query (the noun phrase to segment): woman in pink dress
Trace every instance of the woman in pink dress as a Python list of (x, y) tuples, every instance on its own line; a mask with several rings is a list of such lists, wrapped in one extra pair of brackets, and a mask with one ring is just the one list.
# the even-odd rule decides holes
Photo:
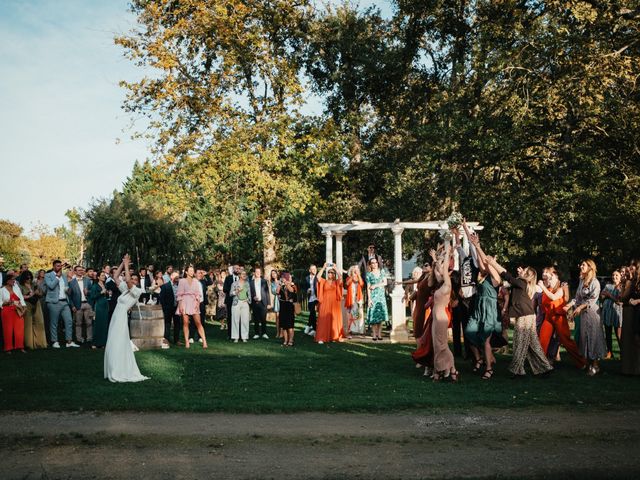
[(189, 316), (192, 316), (198, 332), (203, 342), (203, 348), (207, 348), (207, 342), (203, 326), (201, 322), (199, 305), (202, 300), (202, 288), (201, 284), (194, 276), (194, 266), (189, 266), (186, 271), (186, 278), (180, 279), (177, 291), (177, 314), (182, 316), (183, 320), (183, 329), (185, 341), (185, 347), (190, 349), (189, 338)]

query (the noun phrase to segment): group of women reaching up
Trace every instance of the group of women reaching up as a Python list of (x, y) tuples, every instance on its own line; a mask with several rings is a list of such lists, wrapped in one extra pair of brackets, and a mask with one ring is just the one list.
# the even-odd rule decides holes
[[(542, 279), (538, 281), (536, 271), (530, 267), (519, 267), (515, 275), (511, 274), (491, 256), (486, 254), (477, 235), (463, 221), (462, 226), (470, 244), (468, 256), (472, 257), (471, 275), (475, 293), (467, 298), (462, 295), (460, 272), (453, 270), (452, 250), (459, 251), (461, 259), (466, 255), (459, 244), (460, 232), (457, 228), (451, 230), (451, 241), (447, 240), (435, 251), (431, 251), (432, 266), (425, 266), (422, 276), (417, 280), (416, 303), (413, 312), (414, 333), (418, 345), (412, 356), (418, 367), (424, 367), (426, 375), (437, 381), (448, 379), (456, 383), (459, 378), (454, 357), (448, 346), (448, 328), (452, 321), (452, 311), (462, 302), (468, 303), (469, 314), (464, 331), (465, 341), (470, 343), (474, 372), (478, 372), (483, 380), (490, 380), (494, 375), (495, 356), (493, 352), (497, 345), (504, 345), (509, 337), (503, 334), (504, 325), (498, 307), (500, 289), (508, 284), (509, 292), (505, 312), (514, 328), (512, 348), (513, 354), (509, 370), (514, 379), (525, 377), (526, 362), (534, 375), (545, 376), (552, 372), (559, 346), (563, 346), (579, 369), (585, 369), (591, 377), (601, 372), (599, 362), (607, 353), (599, 309), (600, 285), (596, 277), (596, 266), (591, 259), (580, 264), (580, 282), (574, 299), (570, 299), (567, 285), (561, 282), (555, 267), (544, 268)], [(571, 337), (569, 320), (580, 317), (580, 331), (577, 344)], [(615, 292), (608, 296), (614, 298)]]

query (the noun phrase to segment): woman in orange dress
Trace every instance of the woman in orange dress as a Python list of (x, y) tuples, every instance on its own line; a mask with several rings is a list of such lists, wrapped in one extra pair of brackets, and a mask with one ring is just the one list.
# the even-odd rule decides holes
[(570, 329), (568, 324), (567, 315), (564, 309), (566, 302), (566, 296), (557, 271), (554, 267), (550, 267), (545, 270), (547, 281), (538, 281), (538, 285), (542, 290), (542, 306), (545, 316), (539, 333), (540, 343), (545, 354), (549, 355), (548, 351), (551, 338), (555, 330), (560, 343), (573, 358), (576, 364), (580, 368), (584, 368), (587, 363), (585, 359), (579, 352), (577, 345), (571, 338)]
[(318, 291), (319, 309), (315, 339), (318, 344), (334, 341), (342, 341), (344, 337), (342, 318), (342, 311), (341, 304), (343, 289), (341, 280), (337, 278), (337, 271), (333, 265), (327, 271), (327, 279), (323, 279), (323, 274), (327, 266), (326, 262), (318, 273)]

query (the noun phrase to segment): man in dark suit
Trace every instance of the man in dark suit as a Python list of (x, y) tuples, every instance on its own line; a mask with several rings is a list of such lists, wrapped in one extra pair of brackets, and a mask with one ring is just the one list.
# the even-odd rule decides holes
[(231, 270), (225, 279), (223, 286), (223, 291), (225, 294), (225, 304), (227, 308), (227, 323), (229, 327), (227, 330), (228, 338), (231, 339), (231, 326), (232, 310), (233, 298), (230, 294), (233, 283), (238, 280), (238, 278), (240, 271), (240, 267), (238, 264), (234, 264), (231, 269)]
[(108, 299), (109, 306), (109, 310), (108, 317), (110, 323), (112, 316), (117, 304), (118, 298), (120, 295), (120, 291), (116, 284), (115, 280), (113, 276), (117, 270), (117, 267), (112, 267), (108, 277), (105, 283), (105, 288), (109, 293), (109, 301)]
[[(89, 302), (89, 293), (92, 283), (90, 279), (85, 276), (85, 269), (81, 266), (74, 267), (75, 276), (69, 283), (69, 301), (75, 322), (75, 331), (76, 341), (81, 344), (86, 342), (88, 343), (92, 342), (92, 325), (94, 312)], [(86, 328), (86, 335), (83, 335), (83, 323)]]
[(179, 280), (179, 276), (178, 272), (172, 272), (170, 276), (170, 282), (164, 283), (161, 287), (159, 295), (159, 302), (162, 307), (165, 325), (164, 336), (168, 343), (170, 340), (171, 326), (173, 322), (173, 344), (177, 346), (180, 336), (180, 331), (182, 327), (182, 320), (180, 315), (176, 314), (177, 306), (177, 301), (176, 297)]
[(270, 296), (269, 287), (266, 279), (262, 278), (262, 271), (260, 267), (255, 267), (253, 275), (249, 282), (251, 299), (251, 306), (254, 324), (254, 339), (263, 338), (268, 339), (266, 324), (267, 311), (270, 306)]
[(306, 288), (308, 296), (308, 305), (309, 315), (308, 324), (304, 330), (305, 334), (312, 336), (315, 334), (317, 319), (317, 314), (316, 312), (318, 304), (318, 297), (317, 299), (318, 289), (317, 269), (316, 265), (311, 265), (309, 268), (309, 274), (305, 277), (304, 288)]
[(147, 289), (151, 287), (152, 279), (145, 267), (141, 267), (139, 271), (139, 275), (140, 283), (139, 285), (143, 292), (140, 296), (139, 301), (145, 303), (147, 303), (150, 298), (150, 293), (147, 293)]

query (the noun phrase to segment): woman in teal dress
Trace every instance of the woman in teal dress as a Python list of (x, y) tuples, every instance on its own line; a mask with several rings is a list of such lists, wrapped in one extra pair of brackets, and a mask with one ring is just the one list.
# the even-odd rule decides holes
[(489, 380), (494, 375), (493, 367), (496, 362), (491, 345), (491, 338), (494, 333), (498, 335), (502, 333), (502, 323), (498, 313), (498, 290), (503, 280), (495, 268), (486, 261), (486, 256), (480, 244), (479, 239), (474, 233), (469, 231), (465, 222), (464, 226), (468, 237), (477, 252), (477, 259), (479, 271), (476, 286), (477, 295), (474, 308), (469, 318), (465, 331), (466, 336), (472, 344), (471, 349), (475, 359), (474, 371), (478, 371), (483, 363), (482, 354), (484, 354), (485, 371), (482, 377), (483, 380)]
[(98, 279), (93, 284), (89, 292), (89, 301), (92, 306), (94, 312), (93, 329), (93, 341), (92, 348), (102, 348), (106, 345), (108, 332), (108, 312), (109, 314), (108, 292), (105, 287), (106, 275), (104, 272), (100, 272)]
[(388, 322), (389, 317), (386, 303), (385, 290), (387, 279), (384, 271), (380, 269), (377, 259), (374, 257), (369, 262), (369, 271), (366, 275), (366, 281), (369, 295), (368, 296), (367, 324), (372, 327), (372, 339), (375, 341), (382, 340), (381, 331), (383, 322)]
[(605, 358), (609, 359), (613, 358), (613, 344), (612, 339), (614, 331), (619, 347), (620, 347), (621, 328), (622, 324), (623, 307), (623, 303), (620, 297), (623, 293), (622, 276), (620, 272), (616, 270), (612, 275), (612, 279), (613, 283), (608, 283), (601, 292), (600, 298), (602, 307), (600, 312), (603, 324), (605, 328), (605, 337), (607, 348), (607, 354)]

